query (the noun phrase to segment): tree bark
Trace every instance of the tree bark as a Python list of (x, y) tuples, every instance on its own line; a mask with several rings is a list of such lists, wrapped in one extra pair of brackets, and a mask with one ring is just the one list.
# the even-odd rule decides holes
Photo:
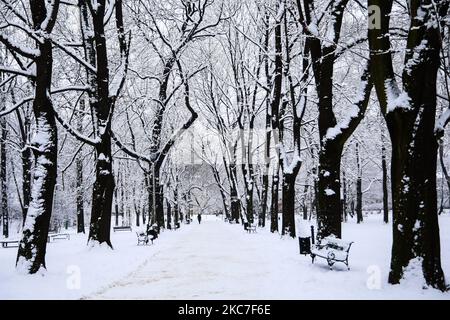
[(359, 151), (359, 145), (360, 144), (356, 143), (356, 149), (355, 154), (356, 152), (357, 168), (357, 173), (356, 194), (356, 208), (357, 222), (358, 224), (362, 222), (363, 222), (362, 201), (362, 178), (360, 158)]
[[(444, 176), (448, 191), (449, 193), (450, 191), (450, 177), (447, 169), (444, 162), (444, 155), (443, 144), (440, 144), (439, 149), (439, 160), (441, 168), (441, 170)], [(442, 203), (444, 203), (444, 192), (442, 192)]]
[(343, 187), (342, 189), (343, 193), (342, 198), (342, 220), (343, 222), (347, 222), (348, 215), (347, 208), (347, 183), (345, 171), (343, 171), (342, 174), (342, 183)]
[[(269, 184), (270, 156), (271, 132), (271, 112), (270, 92), (267, 92), (266, 97), (266, 104), (265, 127), (265, 138), (264, 161), (264, 171), (262, 179), (262, 202), (261, 204), (262, 208), (260, 217), (259, 222), (259, 227), (265, 227), (268, 206)], [(263, 47), (265, 52), (269, 52), (269, 13), (265, 7), (264, 23), (265, 27), (265, 31)], [(266, 80), (266, 85), (269, 90), (271, 90), (272, 84), (270, 80), (269, 65), (269, 57), (265, 55), (264, 62), (264, 69)]]
[(112, 174), (111, 140), (109, 133), (105, 133), (100, 144), (96, 146), (96, 153), (97, 157), (95, 167), (95, 173), (96, 177), (93, 188), (91, 216), (89, 238), (89, 242), (93, 244), (97, 243), (100, 244), (105, 243), (112, 248), (112, 244), (110, 238), (111, 219), (113, 195), (115, 187), (114, 178)]
[(322, 238), (328, 236), (333, 235), (339, 238), (341, 237), (341, 221), (340, 188), (340, 163), (342, 151), (342, 147), (336, 143), (328, 144), (328, 147), (321, 150), (319, 154), (319, 173), (317, 198), (318, 212), (318, 238)]
[(283, 203), (282, 220), (282, 235), (286, 234), (295, 239), (295, 184), (297, 173), (293, 172), (295, 173), (289, 174), (283, 174), (282, 199)]
[[(389, 130), (392, 144), (391, 177), (393, 217), (393, 242), (389, 283), (394, 284), (400, 283), (406, 268), (412, 264), (421, 264), (424, 277), (427, 285), (446, 291), (445, 278), (441, 267), (440, 242), (437, 208), (436, 170), (438, 145), (435, 131), (436, 103), (436, 82), (440, 59), (441, 40), (438, 26), (428, 24), (436, 19), (435, 14), (446, 15), (449, 3), (439, 3), (440, 7), (436, 13), (431, 0), (415, 1), (410, 4), (411, 25), (409, 30), (402, 83), (403, 89), (399, 88), (394, 75), (389, 36), (390, 15), (392, 8), (393, 0), (369, 0), (369, 5), (380, 7), (380, 20), (381, 28), (369, 28), (369, 44), (371, 51), (372, 72), (379, 102)], [(398, 105), (392, 105), (392, 95), (398, 96), (401, 94), (408, 96)], [(426, 50), (421, 46), (426, 40)]]
[[(51, 79), (53, 59), (52, 54), (52, 44), (49, 39), (45, 39), (39, 44), (40, 56), (35, 60), (36, 74), (35, 98), (33, 104), (33, 111), (36, 123), (36, 131), (31, 143), (34, 156), (34, 174), (31, 195), (31, 200), (23, 228), (23, 234), (19, 246), (16, 263), (17, 269), (31, 274), (38, 272), (40, 268), (46, 268), (45, 258), (48, 232), (52, 212), (54, 192), (57, 174), (57, 129), (52, 101), (49, 94), (51, 86)], [(45, 18), (45, 2), (36, 0), (32, 7), (34, 25), (40, 25)]]
[(279, 198), (279, 168), (277, 165), (277, 168), (274, 173), (272, 177), (271, 203), (271, 211), (270, 209), (271, 217), (271, 222), (270, 229), (272, 233), (277, 232), (278, 232), (278, 222), (279, 202), (278, 204)]
[[(1, 133), (0, 148), (0, 158), (1, 196), (2, 225), (3, 229), (3, 236), (7, 239), (9, 236), (9, 223), (8, 200), (8, 196), (7, 173), (7, 158), (6, 143), (8, 136), (8, 131), (7, 127), (6, 118), (2, 117), (0, 120)], [(2, 106), (4, 103), (4, 96), (0, 97), (3, 101)]]
[(383, 221), (386, 223), (390, 222), (389, 221), (389, 215), (388, 196), (389, 198), (388, 189), (388, 181), (387, 170), (386, 153), (386, 149), (384, 143), (384, 136), (382, 133), (382, 151), (381, 149), (382, 157), (382, 178), (383, 200)]
[(237, 185), (236, 180), (237, 169), (235, 163), (231, 163), (230, 166), (230, 181), (231, 179), (230, 188), (231, 214), (232, 220), (236, 222), (234, 223), (239, 223), (240, 213), (240, 201), (238, 195)]
[[(372, 83), (368, 65), (365, 69), (361, 78), (362, 90), (358, 94), (355, 105), (358, 109), (358, 113), (350, 118), (344, 123), (338, 123), (333, 108), (333, 84), (334, 68), (337, 57), (336, 51), (341, 35), (341, 30), (344, 13), (349, 0), (332, 1), (327, 9), (327, 13), (330, 17), (333, 28), (332, 37), (332, 45), (314, 34), (310, 34), (307, 41), (312, 60), (312, 67), (315, 79), (316, 90), (318, 95), (318, 103), (319, 113), (318, 120), (320, 144), (318, 182), (318, 239), (332, 235), (341, 238), (341, 223), (342, 209), (340, 195), (340, 164), (342, 156), (342, 150), (345, 143), (357, 127), (364, 116), (372, 87)], [(315, 14), (314, 1), (305, 0), (302, 7), (300, 0), (297, 3), (300, 20), (305, 30), (309, 30), (309, 26), (313, 21)], [(337, 133), (329, 136), (329, 129)]]
[(166, 200), (166, 204), (167, 224), (167, 229), (170, 230), (172, 229), (172, 212), (171, 205), (169, 201), (170, 200)]
[[(77, 223), (77, 233), (85, 233), (84, 218), (84, 194), (83, 171), (83, 162), (82, 155), (78, 154), (76, 160), (76, 201)], [(81, 111), (78, 115), (77, 120), (78, 120), (78, 124), (77, 128), (79, 132), (82, 132), (83, 126), (83, 112), (85, 109), (85, 100), (81, 97), (80, 103), (80, 107)]]
[[(110, 119), (114, 101), (110, 96), (109, 85), (110, 86), (107, 48), (104, 23), (105, 11), (105, 0), (100, 0), (97, 10), (90, 10), (92, 17), (93, 35), (95, 50), (96, 73), (95, 76), (95, 90), (91, 97), (91, 101), (97, 124), (99, 141), (95, 146), (96, 159), (95, 162), (95, 180), (93, 188), (90, 230), (88, 238), (88, 242), (93, 245), (105, 243), (112, 248), (110, 237), (111, 220), (113, 195), (115, 187), (115, 183), (112, 168), (111, 127), (111, 123)], [(121, 2), (116, 9), (116, 13), (121, 4)]]

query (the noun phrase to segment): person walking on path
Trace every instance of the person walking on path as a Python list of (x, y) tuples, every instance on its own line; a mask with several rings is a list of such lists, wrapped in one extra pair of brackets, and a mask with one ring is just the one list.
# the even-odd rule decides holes
[(199, 224), (201, 223), (201, 214), (197, 214), (199, 215), (197, 216)]

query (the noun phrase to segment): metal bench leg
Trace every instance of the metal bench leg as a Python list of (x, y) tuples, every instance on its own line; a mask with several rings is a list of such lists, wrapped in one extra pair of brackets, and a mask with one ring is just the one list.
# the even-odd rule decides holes
[(330, 270), (332, 270), (332, 266), (334, 265), (334, 262), (331, 260), (327, 260)]

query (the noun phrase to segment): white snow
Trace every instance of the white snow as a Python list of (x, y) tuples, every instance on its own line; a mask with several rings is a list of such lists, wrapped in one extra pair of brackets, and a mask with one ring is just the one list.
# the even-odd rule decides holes
[[(80, 299), (294, 299), (450, 299), (450, 294), (431, 289), (423, 289), (423, 278), (416, 262), (412, 262), (405, 270), (405, 279), (400, 286), (387, 284), (392, 240), (392, 225), (383, 224), (382, 215), (367, 215), (361, 225), (352, 220), (343, 224), (343, 239), (355, 242), (350, 251), (350, 271), (343, 265), (336, 264), (331, 271), (324, 259), (317, 259), (313, 265), (309, 256), (299, 255), (298, 239), (284, 238), (259, 228), (256, 234), (244, 232), (242, 225), (228, 224), (215, 217), (204, 216), (202, 224), (183, 225), (178, 231), (163, 231), (153, 246), (137, 246), (135, 232), (112, 233), (112, 240), (115, 250), (96, 248), (91, 250), (86, 247), (86, 236), (73, 234), (70, 240), (61, 240), (48, 244), (47, 273), (33, 276), (18, 275), (14, 270), (15, 249), (0, 249), (0, 299)], [(440, 218), (443, 269), (446, 274), (450, 274), (450, 215), (444, 214)], [(299, 220), (297, 224), (298, 234), (309, 236), (311, 222)]]
[(331, 196), (335, 194), (335, 192), (331, 189), (328, 188), (324, 190), (324, 191), (327, 196)]
[(387, 79), (385, 83), (385, 87), (387, 100), (387, 112), (392, 112), (398, 108), (402, 108), (407, 110), (410, 109), (410, 99), (408, 95), (405, 91), (401, 91), (398, 87), (395, 81), (391, 79)]
[(326, 134), (323, 139), (323, 142), (326, 142), (328, 140), (333, 140), (342, 133), (342, 131), (348, 128), (353, 120), (359, 116), (360, 110), (359, 106), (365, 99), (365, 93), (369, 84), (367, 81), (361, 81), (354, 103), (349, 107), (342, 120), (336, 124), (337, 125), (328, 129)]

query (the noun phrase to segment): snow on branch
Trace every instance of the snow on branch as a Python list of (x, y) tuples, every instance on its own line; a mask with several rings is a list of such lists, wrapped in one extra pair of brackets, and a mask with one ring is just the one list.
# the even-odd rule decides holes
[(78, 140), (87, 144), (91, 146), (95, 146), (101, 142), (98, 138), (94, 139), (85, 136), (75, 129), (61, 117), (57, 111), (55, 109), (55, 117), (57, 120), (63, 127), (65, 129)]
[(79, 57), (79, 55), (68, 48), (63, 44), (59, 42), (54, 39), (50, 38), (52, 43), (57, 47), (59, 48), (73, 59), (81, 64), (94, 74), (98, 73), (97, 72), (97, 69), (89, 63), (83, 59)]
[[(185, 80), (185, 78), (181, 64), (179, 60), (177, 60), (178, 68), (180, 72), (180, 75), (184, 84), (185, 91), (184, 95), (185, 103), (186, 108), (191, 112), (191, 116), (179, 129), (174, 132), (161, 151), (160, 151), (156, 160), (156, 168), (161, 167), (164, 160), (170, 149), (175, 143), (183, 134), (187, 129), (189, 129), (198, 117), (198, 113), (193, 109), (190, 103), (190, 99), (189, 78)], [(203, 67), (195, 72), (190, 76), (192, 76), (207, 67)]]
[(4, 44), (7, 48), (7, 49), (17, 53), (27, 58), (31, 59), (35, 59), (40, 56), (40, 51), (37, 49), (32, 49), (25, 46), (16, 42), (12, 39), (0, 33), (0, 42)]
[(29, 78), (34, 79), (36, 78), (36, 74), (35, 73), (31, 71), (15, 69), (0, 65), (0, 72), (11, 73), (11, 74), (20, 75)]
[(450, 121), (450, 104), (449, 107), (445, 110), (443, 112), (439, 117), (436, 123), (435, 128), (435, 132), (438, 137), (440, 137), (443, 135), (445, 127)]
[(339, 122), (333, 127), (329, 128), (328, 129), (323, 141), (325, 143), (329, 140), (334, 140), (341, 136), (346, 136), (352, 133), (363, 117), (367, 108), (373, 84), (370, 73), (369, 66), (368, 62), (361, 78), (361, 82), (359, 90), (357, 97), (355, 101), (350, 107), (346, 115), (346, 117)]
[(400, 90), (395, 79), (389, 78), (385, 82), (385, 90), (387, 105), (386, 113), (392, 112), (398, 109), (403, 109), (407, 110), (410, 109), (410, 99), (407, 92)]
[(87, 91), (91, 88), (87, 86), (69, 86), (65, 87), (55, 88), (51, 89), (51, 94), (56, 94), (65, 92), (70, 91)]
[(34, 98), (34, 96), (29, 96), (25, 98), (24, 98), (20, 101), (10, 108), (5, 110), (0, 111), (0, 117), (4, 116), (12, 112), (13, 112), (21, 106), (26, 103), (33, 100)]
[(45, 19), (41, 24), (40, 29), (48, 33), (50, 33), (52, 30), (55, 24), (57, 16), (59, 9), (60, 0), (53, 0), (51, 1), (47, 1), (48, 5), (46, 9), (47, 10), (47, 14)]
[(153, 161), (144, 155), (141, 154), (136, 151), (129, 148), (123, 143), (119, 140), (112, 130), (111, 131), (111, 137), (115, 143), (119, 148), (122, 151), (128, 155), (138, 160), (141, 160), (150, 164), (154, 162)]
[(9, 1), (3, 0), (0, 1), (9, 9), (7, 10), (9, 10), (18, 18), (23, 22), (27, 24), (28, 24), (28, 20), (21, 14), (16, 10), (14, 6), (9, 3)]

